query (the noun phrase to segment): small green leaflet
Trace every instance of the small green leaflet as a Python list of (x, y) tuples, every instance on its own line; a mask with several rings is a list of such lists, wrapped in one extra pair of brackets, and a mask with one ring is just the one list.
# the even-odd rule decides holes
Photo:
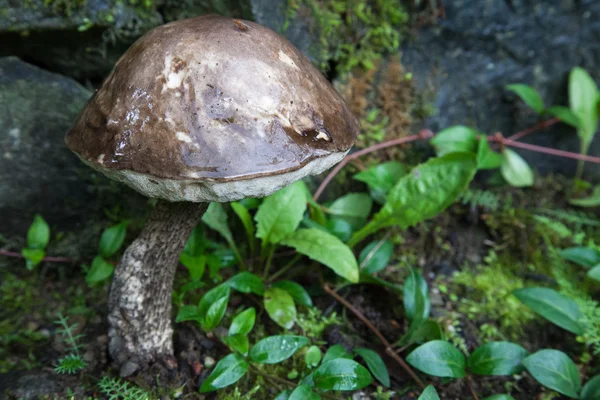
[(21, 250), (21, 254), (26, 260), (26, 268), (29, 270), (33, 270), (35, 266), (37, 266), (43, 259), (45, 255), (45, 251), (42, 249), (38, 249), (24, 248)]
[(345, 391), (356, 390), (363, 388), (369, 385), (373, 379), (368, 370), (354, 360), (339, 358), (324, 363), (315, 370), (312, 377), (315, 387), (320, 389)]
[(588, 277), (599, 282), (600, 282), (600, 264), (590, 269), (587, 274)]
[(218, 300), (225, 297), (228, 299), (230, 292), (230, 288), (223, 284), (222, 284), (210, 290), (204, 294), (199, 303), (198, 308), (198, 312), (200, 316), (205, 317), (210, 307)]
[(352, 357), (346, 350), (342, 345), (338, 344), (332, 346), (327, 350), (325, 355), (323, 359), (323, 363), (325, 363), (334, 359), (341, 358), (352, 359)]
[(596, 375), (596, 376), (590, 379), (584, 386), (581, 392), (581, 400), (595, 400), (600, 399), (600, 375)]
[(220, 339), (232, 350), (241, 354), (245, 356), (248, 354), (249, 345), (249, 341), (246, 335), (239, 334), (233, 334), (235, 335), (226, 336)]
[(202, 221), (211, 228), (221, 234), (225, 238), (228, 243), (233, 242), (233, 236), (228, 226), (227, 220), (228, 222), (227, 214), (222, 205), (216, 202), (211, 202), (207, 210), (202, 217)]
[(392, 256), (394, 246), (389, 240), (376, 240), (366, 245), (361, 252), (359, 256), (359, 264), (362, 273), (373, 274), (382, 270), (387, 266)]
[(233, 384), (243, 377), (249, 368), (249, 364), (241, 355), (234, 353), (225, 357), (218, 362), (215, 368), (202, 384), (199, 392), (204, 393), (214, 391), (228, 386)]
[(252, 251), (254, 247), (254, 243), (255, 229), (254, 223), (250, 214), (248, 210), (245, 206), (238, 202), (231, 202), (231, 207), (241, 221), (243, 225), (247, 235), (248, 242)]
[(328, 213), (337, 217), (346, 220), (354, 229), (358, 229), (363, 225), (370, 214), (373, 202), (370, 196), (365, 193), (350, 193), (335, 200), (327, 209)]
[(112, 226), (105, 230), (102, 234), (99, 243), (99, 252), (102, 257), (108, 258), (114, 255), (121, 247), (125, 239), (126, 234), (127, 222), (122, 222), (122, 223)]
[(440, 157), (453, 152), (469, 152), (476, 153), (477, 147), (477, 138), (480, 134), (477, 130), (460, 125), (447, 128), (436, 134), (430, 141), (436, 150), (436, 154)]
[(384, 204), (386, 199), (387, 194), (401, 177), (407, 174), (407, 170), (404, 165), (396, 161), (389, 161), (369, 168), (353, 176), (354, 179), (364, 182), (368, 185), (370, 194), (373, 199), (380, 204)]
[(600, 206), (600, 185), (597, 185), (594, 189), (592, 193), (588, 197), (575, 199), (570, 199), (569, 202), (570, 204), (581, 207), (596, 207)]
[(250, 351), (250, 359), (255, 362), (265, 364), (274, 364), (279, 363), (291, 357), (301, 348), (309, 344), (309, 339), (303, 336), (283, 335), (276, 336), (271, 336), (263, 339), (254, 345)]
[(521, 372), (523, 368), (521, 363), (523, 359), (529, 355), (527, 351), (520, 345), (508, 342), (488, 342), (475, 350), (468, 358), (468, 367), (471, 372), (481, 375), (491, 375), (495, 376), (512, 375)]
[(31, 249), (45, 249), (50, 239), (50, 229), (48, 225), (41, 215), (35, 214), (33, 222), (28, 231), (27, 236), (27, 247)]
[(291, 329), (295, 322), (297, 313), (294, 301), (291, 295), (286, 291), (282, 289), (271, 287), (265, 291), (264, 300), (265, 309), (272, 320), (285, 329)]
[(288, 398), (288, 400), (319, 400), (320, 396), (317, 393), (313, 392), (312, 388), (307, 385), (302, 384), (295, 388)]
[(386, 387), (390, 387), (390, 380), (387, 368), (381, 357), (374, 351), (369, 349), (363, 348), (357, 348), (353, 351), (362, 358), (366, 362), (367, 366), (374, 377)]
[[(416, 318), (421, 321), (422, 321), (428, 318), (430, 311), (430, 302), (427, 283), (419, 272), (411, 268), (411, 273), (406, 280), (403, 287), (403, 300), (406, 315), (410, 321)], [(418, 306), (421, 301), (422, 303), (421, 307)]]
[(515, 93), (528, 105), (539, 114), (543, 114), (545, 107), (544, 102), (539, 94), (533, 87), (523, 84), (510, 84), (512, 85), (507, 85), (507, 89)]
[(590, 247), (571, 247), (560, 251), (560, 256), (565, 259), (569, 261), (573, 262), (581, 266), (588, 268), (592, 267), (600, 263), (600, 252)]
[(466, 361), (464, 355), (450, 343), (445, 341), (435, 340), (424, 344), (415, 349), (407, 356), (406, 360), (409, 364), (423, 372), (433, 376), (455, 378), (461, 378), (466, 376)]
[(494, 151), (490, 148), (489, 143), (486, 136), (482, 135), (479, 140), (477, 154), (477, 163), (478, 169), (493, 169), (501, 167), (503, 161), (503, 157), (501, 154)]
[(533, 354), (523, 360), (523, 364), (530, 374), (541, 384), (553, 390), (572, 398), (577, 398), (581, 387), (581, 380), (578, 369), (574, 362), (565, 354), (556, 350), (541, 350)]
[(430, 385), (425, 388), (425, 389), (421, 395), (419, 396), (418, 400), (440, 400), (439, 395), (438, 395), (436, 390), (435, 390), (434, 386)]
[(314, 345), (309, 347), (305, 354), (305, 361), (306, 365), (310, 368), (313, 368), (317, 366), (320, 362), (322, 358), (322, 354), (320, 349), (318, 346)]
[(240, 272), (232, 277), (227, 281), (224, 284), (232, 288), (233, 289), (243, 293), (253, 293), (260, 296), (264, 295), (264, 285), (262, 279), (258, 276), (252, 273), (248, 272)]
[(501, 167), (501, 173), (505, 180), (513, 187), (523, 187), (532, 186), (534, 182), (534, 177), (533, 172), (525, 160), (521, 156), (511, 149), (505, 148), (503, 152), (504, 161)]
[(255, 309), (253, 307), (247, 309), (240, 313), (235, 317), (233, 319), (228, 332), (230, 336), (238, 334), (247, 335), (252, 329), (255, 323), (256, 313)]
[(598, 127), (598, 100), (599, 96), (597, 86), (595, 82), (585, 70), (579, 67), (574, 67), (569, 76), (569, 105), (572, 112), (577, 116), (580, 123), (578, 134), (583, 144), (583, 153), (587, 153), (587, 149), (595, 134)]
[(277, 288), (284, 290), (290, 294), (296, 303), (301, 305), (308, 306), (312, 306), (312, 300), (310, 296), (306, 290), (302, 286), (295, 282), (287, 280), (283, 280), (277, 282), (272, 285), (272, 287)]
[(104, 260), (101, 256), (96, 256), (93, 260), (90, 268), (85, 278), (87, 284), (92, 285), (96, 283), (101, 282), (107, 279), (112, 275), (114, 270), (114, 266), (108, 262)]
[(221, 297), (211, 304), (206, 313), (204, 320), (203, 327), (206, 331), (210, 331), (217, 327), (226, 312), (229, 295)]

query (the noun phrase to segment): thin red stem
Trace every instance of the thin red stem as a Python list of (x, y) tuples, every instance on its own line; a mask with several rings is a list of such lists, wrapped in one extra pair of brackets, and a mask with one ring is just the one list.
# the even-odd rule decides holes
[(535, 132), (541, 129), (543, 129), (558, 123), (560, 120), (556, 118), (553, 118), (548, 120), (540, 122), (535, 125), (531, 127), (516, 133), (506, 139), (515, 141), (525, 136)]
[[(60, 263), (75, 263), (75, 260), (71, 258), (65, 257), (57, 257), (47, 256), (42, 259), (43, 262)], [(5, 250), (0, 249), (0, 256), (3, 256), (23, 259), (25, 258), (22, 254)]]
[(588, 162), (600, 164), (600, 157), (598, 157), (580, 154), (546, 147), (518, 142), (500, 137), (496, 136), (488, 137), (488, 140), (493, 141), (499, 142), (506, 146), (520, 148), (532, 151), (551, 155), (585, 161)]

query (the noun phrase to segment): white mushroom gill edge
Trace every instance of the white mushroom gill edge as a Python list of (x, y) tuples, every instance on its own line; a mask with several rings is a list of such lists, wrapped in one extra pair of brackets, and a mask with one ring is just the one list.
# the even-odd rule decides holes
[(314, 159), (298, 170), (270, 176), (265, 176), (241, 180), (225, 182), (219, 182), (207, 180), (177, 180), (160, 178), (128, 170), (118, 170), (104, 168), (100, 165), (88, 161), (80, 157), (84, 163), (101, 172), (111, 179), (124, 183), (145, 196), (175, 202), (185, 201), (190, 202), (228, 202), (240, 200), (244, 198), (265, 197), (288, 185), (306, 176), (320, 174), (343, 159), (348, 151), (343, 152), (336, 152)]

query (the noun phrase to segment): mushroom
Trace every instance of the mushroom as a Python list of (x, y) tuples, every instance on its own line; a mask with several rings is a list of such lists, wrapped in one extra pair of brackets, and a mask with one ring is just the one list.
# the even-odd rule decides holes
[(308, 175), (319, 174), (341, 160), (353, 145), (359, 130), (358, 123), (339, 94), (312, 64), (289, 41), (267, 28), (249, 21), (210, 15), (174, 22), (158, 27), (144, 35), (125, 52), (101, 87), (88, 102), (66, 139), (66, 144), (87, 165), (151, 198), (159, 199), (141, 233), (126, 250), (115, 272), (109, 294), (109, 351), (123, 376), (173, 354), (171, 315), (171, 291), (178, 258), (192, 229), (199, 221), (210, 202), (228, 202), (250, 197), (264, 197)]

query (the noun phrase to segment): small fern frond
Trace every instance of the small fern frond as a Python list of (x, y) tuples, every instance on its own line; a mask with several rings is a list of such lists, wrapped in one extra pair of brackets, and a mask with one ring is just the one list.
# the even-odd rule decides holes
[(85, 361), (75, 354), (70, 354), (65, 357), (58, 360), (58, 364), (55, 368), (55, 372), (59, 374), (74, 374), (84, 369), (87, 365)]

